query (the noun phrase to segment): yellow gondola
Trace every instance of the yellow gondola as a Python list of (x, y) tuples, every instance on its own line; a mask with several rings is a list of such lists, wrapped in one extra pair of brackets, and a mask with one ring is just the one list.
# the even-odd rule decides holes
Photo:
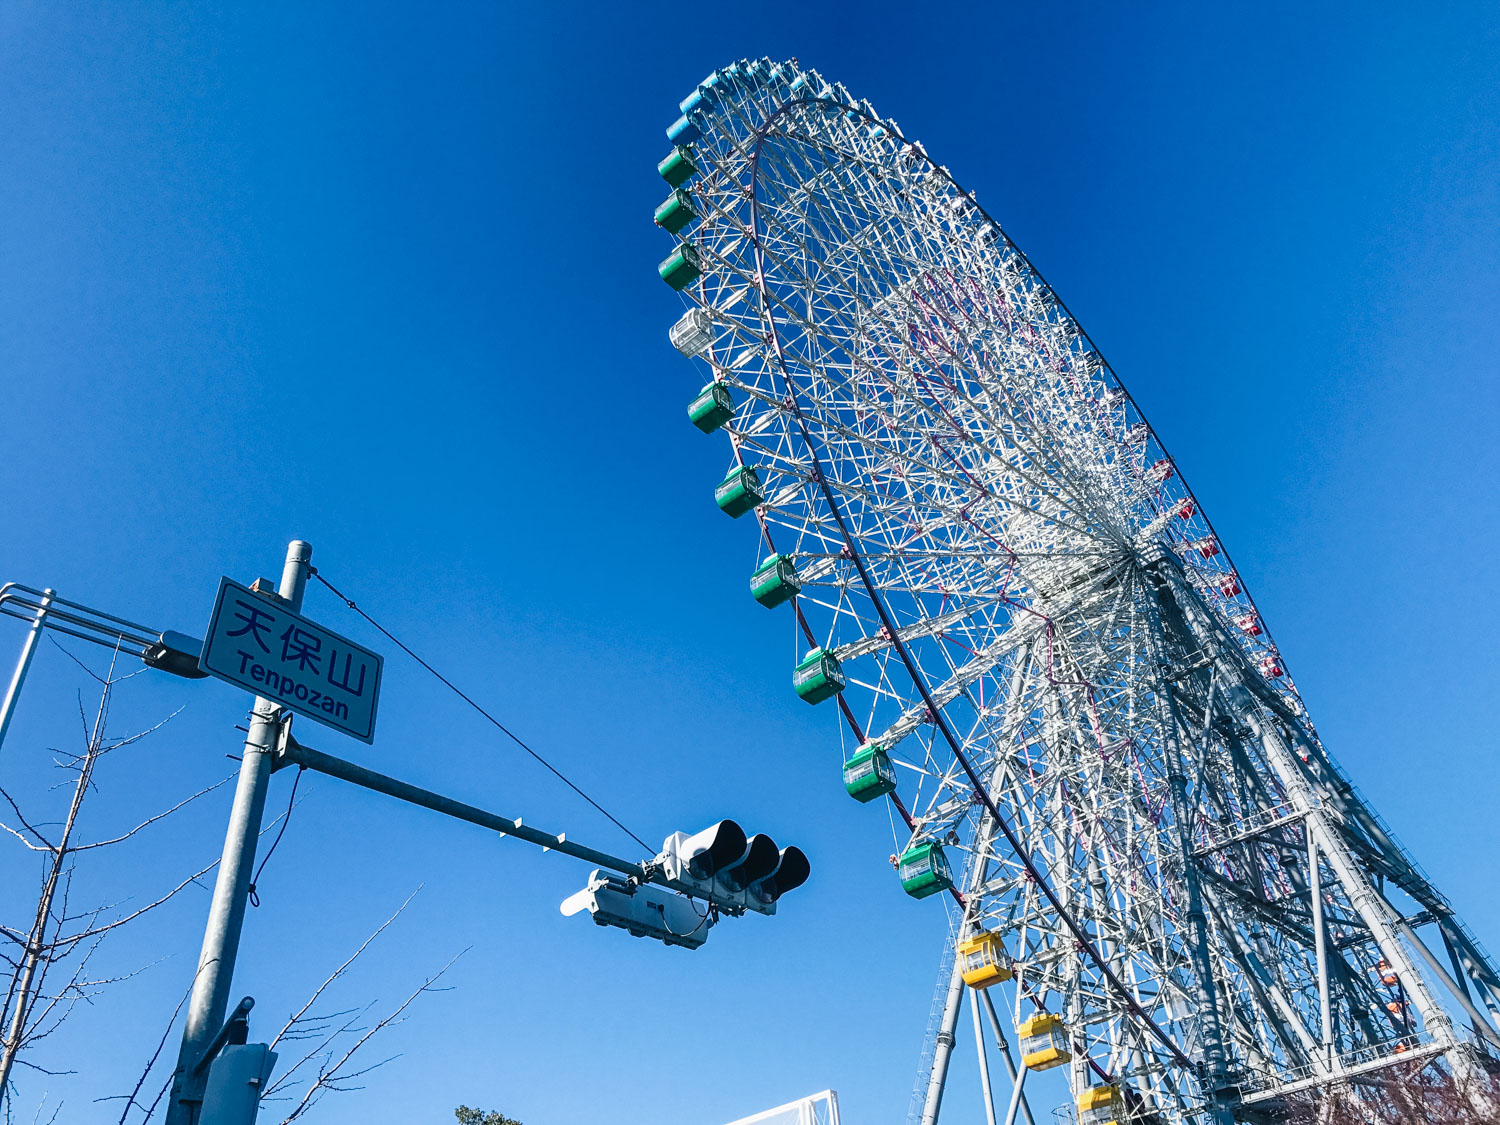
[(1089, 1088), (1079, 1094), (1076, 1101), (1079, 1125), (1119, 1125), (1124, 1115), (1124, 1099), (1119, 1087), (1111, 1085)]
[(1024, 1065), (1030, 1070), (1039, 1071), (1050, 1069), (1068, 1062), (1072, 1056), (1066, 1027), (1061, 1017), (1051, 1013), (1039, 1013), (1021, 1023), (1017, 1030)]
[(1013, 972), (1001, 941), (998, 935), (987, 931), (980, 931), (958, 942), (957, 948), (962, 978), (965, 984), (974, 989), (984, 989), (993, 984), (1010, 980)]

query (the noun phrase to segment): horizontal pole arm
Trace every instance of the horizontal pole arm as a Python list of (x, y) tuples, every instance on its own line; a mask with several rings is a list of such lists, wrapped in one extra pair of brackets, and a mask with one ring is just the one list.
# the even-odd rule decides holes
[(578, 858), (666, 888), (702, 897), (702, 890), (665, 877), (657, 868), (634, 862), (566, 840), (563, 835), (553, 835), (512, 820), (301, 745), (287, 733), (277, 753), (273, 769), (296, 766), (324, 774), (432, 811)]

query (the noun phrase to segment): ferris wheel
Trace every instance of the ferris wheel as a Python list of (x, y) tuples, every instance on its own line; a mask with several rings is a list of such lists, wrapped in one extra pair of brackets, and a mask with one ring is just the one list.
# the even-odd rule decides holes
[[(954, 917), (911, 1114), (926, 1125), (938, 1120), (961, 1008), (968, 997), (989, 1121), (1026, 1109), (1025, 1074), (1064, 1066), (1080, 1122), (1271, 1120), (1295, 1091), (1440, 1056), (1461, 1069), (1500, 1044), (1500, 979), (1487, 955), (1326, 753), (1268, 628), (1194, 495), (1129, 393), (1041, 275), (967, 190), (890, 119), (797, 63), (750, 60), (715, 71), (683, 100), (658, 171), (671, 190), (654, 219), (675, 241), (658, 274), (687, 304), (669, 337), (705, 379), (687, 412), (699, 431), (727, 435), (731, 459), (713, 494), (722, 512), (758, 525), (757, 564), (747, 577), (754, 600), (786, 616), (805, 654), (789, 671), (795, 693), (837, 722), (843, 785), (857, 802), (888, 801), (903, 828), (890, 862), (912, 898), (946, 897)], [(991, 1083), (986, 1050), (997, 1050), (1015, 1080), (1008, 1095)]]

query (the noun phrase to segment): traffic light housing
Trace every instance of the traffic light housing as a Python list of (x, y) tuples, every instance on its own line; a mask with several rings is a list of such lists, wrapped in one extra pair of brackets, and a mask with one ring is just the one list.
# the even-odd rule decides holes
[(802, 850), (793, 846), (780, 849), (770, 837), (762, 833), (748, 838), (737, 822), (727, 819), (691, 836), (678, 832), (667, 838), (656, 860), (668, 878), (688, 885), (692, 893), (732, 914), (749, 910), (773, 915), (781, 895), (805, 883), (810, 874), (810, 864)]
[(626, 877), (595, 869), (591, 874), (585, 888), (564, 900), (559, 910), (568, 917), (587, 909), (595, 924), (626, 929), (634, 936), (655, 938), (669, 945), (697, 948), (705, 942), (714, 918), (706, 906), (700, 911), (688, 897), (648, 884), (630, 881)]

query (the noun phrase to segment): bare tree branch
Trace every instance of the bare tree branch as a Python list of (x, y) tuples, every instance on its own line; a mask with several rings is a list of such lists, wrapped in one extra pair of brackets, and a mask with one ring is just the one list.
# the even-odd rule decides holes
[(6, 790), (0, 787), (0, 797), (4, 798), (9, 805), (24, 828), (45, 845), (48, 850), (55, 850), (55, 846), (50, 843), (38, 830), (27, 821), (17, 804)]
[(0, 828), (12, 834), (22, 845), (35, 852), (50, 853), (56, 850), (49, 845), (37, 845), (33, 844), (23, 835), (15, 829), (0, 820)]
[(122, 835), (108, 839), (76, 846), (70, 850), (75, 852), (83, 852), (120, 843), (131, 838), (143, 829), (169, 816), (199, 798), (220, 788), (235, 777), (235, 774), (230, 774), (219, 781), (188, 796), (169, 808), (143, 821)]
[(49, 634), (47, 638), (55, 647), (71, 660), (90, 677), (102, 685), (106, 682), (86, 664), (53, 636)]
[(1444, 1060), (1426, 1060), (1393, 1066), (1377, 1077), (1364, 1075), (1362, 1081), (1336, 1083), (1331, 1086), (1295, 1094), (1287, 1099), (1285, 1119), (1293, 1125), (1500, 1125), (1500, 1081), (1476, 1061), (1473, 1066), (1453, 1067)]
[[(39, 1104), (33, 1118), (33, 1125), (37, 1125), (40, 1121), (41, 1115), (45, 1106), (46, 1097), (45, 1095)], [(45, 1125), (51, 1125), (55, 1122), (64, 1102), (59, 1102)]]
[[(326, 1059), (331, 1053), (330, 1047), (342, 1037), (351, 1033), (357, 1034), (365, 1030), (356, 1026), (360, 1018), (374, 1006), (372, 1002), (359, 1009), (347, 1010), (340, 1015), (353, 1015), (350, 1019), (331, 1032), (326, 1031), (326, 1027), (303, 1034), (288, 1035), (284, 1042), (309, 1038), (314, 1040), (313, 1046), (294, 1063), (283, 1071), (262, 1095), (262, 1101), (283, 1100), (279, 1096), (282, 1090), (292, 1085), (293, 1079), (308, 1062), (321, 1056)], [(331, 1017), (317, 1017), (323, 1021)], [(320, 1069), (320, 1076), (326, 1071)]]
[[(128, 1096), (124, 1096), (126, 1103), (119, 1120), (119, 1125), (126, 1125), (128, 1115), (132, 1108), (142, 1109), (148, 1121), (156, 1103), (153, 1102), (150, 1111), (140, 1106), (137, 1100), (142, 1088), (159, 1059), (169, 1037), (183, 1008), (191, 995), (193, 985), (189, 985), (180, 998), (154, 1050)], [(114, 1098), (96, 1099), (100, 1101), (114, 1100)]]
[(131, 745), (162, 729), (185, 710), (185, 706), (177, 709), (153, 725), (141, 731), (123, 738), (106, 742), (101, 749), (101, 754), (106, 754)]
[[(166, 894), (126, 916), (103, 925), (85, 930), (79, 933), (58, 937), (54, 944), (60, 947), (68, 947), (101, 933), (113, 930), (164, 904), (189, 885), (194, 883), (219, 865), (220, 860), (216, 859), (185, 879)], [(265, 835), (278, 824), (285, 815), (285, 812), (264, 826), (258, 834), (258, 839)]]
[(451, 959), (417, 988), (393, 1011), (369, 1029), (332, 1065), (324, 1068), (297, 1105), (279, 1124), (288, 1125), (301, 1116), (327, 1091), (339, 1089), (338, 1083), (368, 1072), (371, 1068), (366, 1068), (352, 1074), (341, 1074), (342, 1069), (370, 1039), (397, 1020), (417, 998), (428, 991), (467, 950), (465, 949)]
[[(99, 792), (99, 762), (112, 751), (135, 745), (179, 715), (181, 708), (146, 728), (117, 738), (107, 731), (116, 686), (138, 673), (119, 671), (119, 648), (113, 652), (107, 673), (100, 675), (66, 648), (57, 646), (100, 687), (95, 709), (90, 717), (81, 691), (77, 697), (83, 747), (80, 753), (54, 751), (53, 762), (69, 779), (47, 790), (71, 789), (62, 821), (45, 821), (26, 815), (17, 797), (0, 788), (0, 798), (13, 815), (0, 825), (0, 844), (12, 838), (29, 852), (43, 854), (43, 871), (29, 928), (0, 924), (0, 963), (5, 968), (0, 983), (0, 1104), (9, 1123), (15, 1105), (11, 1077), (15, 1067), (46, 1074), (60, 1074), (23, 1053), (54, 1036), (80, 1004), (89, 1005), (113, 985), (146, 970), (147, 965), (126, 973), (94, 971), (94, 961), (106, 936), (168, 902), (216, 868), (219, 861), (215, 859), (151, 901), (116, 918), (120, 904), (96, 905), (79, 913), (73, 906), (73, 889), (78, 855), (122, 844), (196, 800), (223, 786), (228, 777), (198, 790), (114, 837), (88, 842), (74, 842), (82, 805), (88, 795)], [(146, 1075), (127, 1099), (127, 1113), (142, 1108), (139, 1101)], [(48, 834), (55, 825), (59, 834), (55, 839)], [(279, 816), (263, 832), (281, 821)]]
[(291, 1017), (271, 1042), (270, 1047), (273, 1051), (289, 1030), (301, 1020), (331, 984), (341, 977), (372, 942), (401, 915), (409, 904), (423, 888), (420, 884), (387, 919), (369, 935), (353, 953), (325, 979), (299, 1010)]
[(89, 938), (121, 927), (169, 901), (182, 890), (196, 881), (216, 866), (221, 861), (217, 859), (186, 878), (163, 896), (121, 918), (97, 927), (88, 929), (79, 933), (56, 939), (55, 946), (61, 951)]

